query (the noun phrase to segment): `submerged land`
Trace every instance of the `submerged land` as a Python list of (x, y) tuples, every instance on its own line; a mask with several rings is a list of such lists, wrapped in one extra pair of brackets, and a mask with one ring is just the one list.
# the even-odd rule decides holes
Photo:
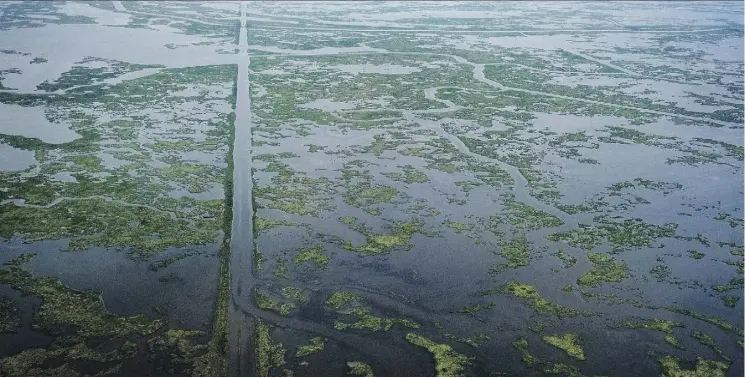
[(546, 375), (743, 376), (743, 4), (739, 2), (332, 2), (37, 2), (0, 2), (0, 376), (148, 375), (371, 376)]

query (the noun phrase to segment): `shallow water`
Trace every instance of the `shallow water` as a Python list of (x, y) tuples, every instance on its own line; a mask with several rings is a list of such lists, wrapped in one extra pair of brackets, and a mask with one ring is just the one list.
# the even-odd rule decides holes
[(0, 374), (5, 375), (366, 375), (365, 365), (376, 375), (435, 375), (444, 363), (451, 367), (441, 375), (742, 375), (743, 164), (742, 3), (567, 3), (556, 2), (187, 3), (107, 2), (8, 5), (0, 34), (2, 92), (0, 98), (0, 324)]
[(3, 143), (0, 143), (0, 168), (4, 171), (20, 171), (30, 167), (36, 163), (33, 152), (15, 148)]
[(27, 107), (15, 105), (0, 104), (0, 133), (10, 135), (16, 135), (28, 138), (36, 138), (48, 143), (57, 144), (68, 143), (82, 136), (70, 129), (69, 125), (50, 122), (46, 115), (44, 107)]

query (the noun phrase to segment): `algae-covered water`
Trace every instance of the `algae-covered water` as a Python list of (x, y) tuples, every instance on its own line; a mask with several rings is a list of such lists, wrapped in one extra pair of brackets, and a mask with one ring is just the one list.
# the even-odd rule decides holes
[(0, 375), (258, 375), (262, 376), (655, 375), (743, 376), (743, 3), (737, 2), (226, 2), (0, 2)]

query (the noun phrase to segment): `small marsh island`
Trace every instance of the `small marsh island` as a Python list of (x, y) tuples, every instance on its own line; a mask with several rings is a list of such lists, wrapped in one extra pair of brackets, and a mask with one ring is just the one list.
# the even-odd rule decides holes
[(27, 1), (0, 3), (0, 376), (154, 375), (355, 376), (615, 376), (743, 376), (743, 2), (297, 2)]

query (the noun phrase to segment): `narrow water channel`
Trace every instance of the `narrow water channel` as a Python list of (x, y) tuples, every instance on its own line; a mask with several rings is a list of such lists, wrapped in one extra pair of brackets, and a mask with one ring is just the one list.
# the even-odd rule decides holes
[(253, 215), (252, 200), (251, 157), (251, 118), (248, 68), (246, 3), (241, 3), (241, 11), (237, 86), (234, 127), (235, 131), (233, 151), (233, 212), (230, 249), (231, 247), (230, 274), (231, 298), (229, 304), (229, 351), (230, 355), (229, 370), (230, 375), (253, 375), (249, 368), (254, 365), (250, 361), (252, 354), (250, 344), (252, 332), (252, 320), (240, 310), (251, 304), (251, 287), (253, 239), (252, 217)]

